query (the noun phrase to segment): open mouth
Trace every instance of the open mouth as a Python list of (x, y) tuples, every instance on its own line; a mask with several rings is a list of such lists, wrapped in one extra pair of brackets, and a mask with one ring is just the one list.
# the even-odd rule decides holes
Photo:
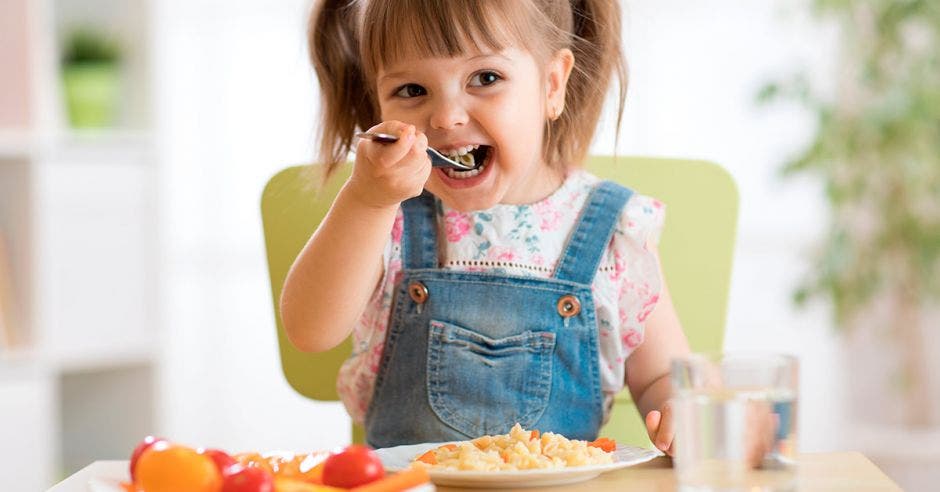
[(450, 151), (446, 155), (451, 159), (471, 167), (471, 169), (465, 170), (459, 170), (451, 168), (445, 168), (444, 171), (449, 177), (456, 179), (466, 179), (480, 174), (485, 167), (492, 147), (485, 145), (476, 145)]

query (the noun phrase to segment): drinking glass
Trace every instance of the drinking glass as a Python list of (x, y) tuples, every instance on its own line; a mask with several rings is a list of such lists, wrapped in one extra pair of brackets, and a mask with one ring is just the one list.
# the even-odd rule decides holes
[(795, 489), (796, 477), (798, 377), (798, 361), (795, 357), (779, 354), (741, 353), (695, 354), (673, 360), (671, 370), (675, 419), (674, 464), (680, 491), (778, 491)]

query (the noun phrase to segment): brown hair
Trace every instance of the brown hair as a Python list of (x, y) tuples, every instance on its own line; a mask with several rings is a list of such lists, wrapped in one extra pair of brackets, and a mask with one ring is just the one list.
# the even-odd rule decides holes
[(374, 93), (375, 74), (380, 67), (409, 55), (425, 57), (449, 57), (461, 55), (469, 48), (500, 50), (516, 42), (544, 63), (559, 50), (567, 48), (574, 53), (575, 63), (567, 85), (564, 112), (555, 120), (547, 121), (543, 153), (547, 162), (553, 165), (567, 165), (583, 161), (593, 138), (612, 76), (618, 79), (618, 98), (617, 129), (620, 125), (627, 84), (626, 64), (621, 49), (619, 0), (318, 0), (310, 16), (308, 38), (311, 59), (321, 88), (320, 162), (324, 163), (327, 178), (352, 150), (355, 131), (378, 125), (380, 112)]

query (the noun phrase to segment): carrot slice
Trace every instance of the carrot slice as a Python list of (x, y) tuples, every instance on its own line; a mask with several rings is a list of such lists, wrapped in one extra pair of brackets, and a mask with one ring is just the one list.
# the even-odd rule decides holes
[(275, 477), (274, 482), (274, 492), (344, 492), (347, 490), (323, 485), (309, 483), (301, 480), (284, 477)]
[(600, 449), (606, 452), (612, 452), (616, 450), (617, 445), (615, 440), (605, 437), (601, 437), (589, 443), (588, 442), (588, 446), (595, 447)]
[(405, 490), (427, 482), (430, 480), (428, 472), (422, 468), (416, 467), (403, 470), (394, 474), (362, 486), (351, 489), (352, 492), (397, 492)]
[(539, 431), (537, 430), (532, 430), (530, 435), (530, 439), (539, 439), (540, 435)]
[(438, 463), (434, 450), (430, 450), (418, 457), (416, 460), (427, 464), (434, 465)]

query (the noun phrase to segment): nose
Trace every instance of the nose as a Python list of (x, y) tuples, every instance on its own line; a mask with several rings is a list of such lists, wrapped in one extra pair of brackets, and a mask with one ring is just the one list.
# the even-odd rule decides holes
[(436, 103), (432, 110), (430, 124), (432, 128), (440, 130), (448, 130), (459, 126), (463, 126), (467, 124), (469, 117), (467, 110), (458, 98), (441, 98)]

